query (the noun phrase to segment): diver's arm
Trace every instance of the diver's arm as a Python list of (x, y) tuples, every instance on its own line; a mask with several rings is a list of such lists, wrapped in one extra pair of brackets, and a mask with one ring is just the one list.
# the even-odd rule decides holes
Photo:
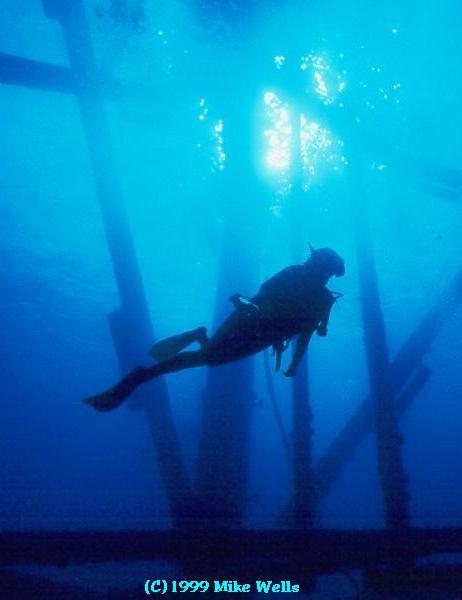
[(295, 349), (290, 366), (283, 374), (288, 377), (292, 377), (296, 375), (296, 370), (299, 363), (305, 352), (312, 335), (313, 331), (312, 329), (310, 330), (301, 332), (298, 336), (296, 343)]
[(328, 324), (330, 316), (330, 312), (333, 305), (333, 301), (331, 304), (327, 306), (325, 311), (320, 320), (316, 329), (318, 335), (322, 337), (326, 337), (328, 330)]
[(340, 293), (334, 292), (329, 292), (329, 298), (322, 315), (319, 321), (318, 325), (316, 329), (318, 335), (323, 337), (327, 335), (328, 329), (328, 324), (331, 310), (337, 298), (342, 296)]

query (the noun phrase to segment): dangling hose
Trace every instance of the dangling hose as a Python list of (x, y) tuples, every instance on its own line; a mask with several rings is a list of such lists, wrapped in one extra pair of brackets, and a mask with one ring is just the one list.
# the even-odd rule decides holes
[(288, 435), (285, 429), (276, 399), (273, 383), (269, 354), (268, 350), (264, 350), (264, 368), (268, 393), (271, 403), (276, 421), (281, 437), (283, 445), (290, 460), (292, 454), (291, 443)]

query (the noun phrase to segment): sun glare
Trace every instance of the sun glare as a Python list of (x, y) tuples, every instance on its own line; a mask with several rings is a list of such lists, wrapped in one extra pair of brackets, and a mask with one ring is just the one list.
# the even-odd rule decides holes
[(343, 153), (343, 143), (335, 137), (329, 129), (325, 128), (305, 114), (292, 114), (289, 110), (288, 104), (282, 101), (275, 92), (266, 91), (263, 98), (266, 109), (266, 115), (269, 125), (265, 132), (265, 137), (267, 142), (265, 154), (265, 163), (270, 170), (279, 174), (282, 180), (296, 176), (291, 171), (291, 153), (293, 149), (293, 135), (300, 135), (299, 145), (302, 171), (300, 175), (303, 181), (304, 190), (309, 188), (321, 171), (328, 167), (337, 170), (346, 163)]

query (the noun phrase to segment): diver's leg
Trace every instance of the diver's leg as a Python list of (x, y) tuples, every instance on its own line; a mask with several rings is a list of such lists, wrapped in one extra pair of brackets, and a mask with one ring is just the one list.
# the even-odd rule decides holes
[(202, 366), (207, 364), (207, 359), (205, 354), (201, 351), (182, 352), (167, 360), (149, 367), (138, 367), (133, 370), (118, 383), (103, 393), (85, 399), (84, 402), (96, 409), (100, 411), (108, 411), (112, 410), (118, 406), (140, 385), (152, 379), (164, 374), (195, 367)]
[(194, 342), (198, 342), (203, 350), (208, 342), (207, 331), (205, 327), (200, 327), (195, 329), (164, 339), (154, 344), (149, 353), (153, 358), (159, 362), (167, 360), (175, 356), (185, 348)]
[(206, 327), (200, 327), (195, 330), (195, 341), (196, 341), (200, 344), (201, 350), (202, 351), (204, 351), (207, 347), (210, 340), (208, 336)]

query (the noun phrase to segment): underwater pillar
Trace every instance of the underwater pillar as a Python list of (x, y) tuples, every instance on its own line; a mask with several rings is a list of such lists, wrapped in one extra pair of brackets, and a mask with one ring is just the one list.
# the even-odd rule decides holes
[[(124, 374), (145, 358), (146, 351), (154, 341), (142, 280), (132, 239), (120, 184), (101, 92), (97, 93), (96, 86), (97, 72), (82, 0), (42, 0), (45, 13), (50, 18), (58, 20), (62, 28), (71, 66), (75, 76), (80, 82), (80, 91), (77, 97), (91, 161), (110, 254), (120, 299), (120, 308), (108, 317), (121, 369)], [(179, 444), (169, 402), (165, 381), (161, 378), (144, 386), (138, 395), (146, 412), (158, 460), (159, 470), (169, 501), (174, 524), (181, 524), (191, 505), (191, 494), (180, 452)]]
[[(198, 523), (205, 527), (238, 527), (242, 524), (248, 496), (248, 473), (251, 417), (254, 400), (253, 386), (254, 360), (253, 357), (209, 369), (203, 397), (203, 406), (202, 429), (199, 444), (197, 467), (196, 491), (198, 502)], [(244, 249), (240, 242), (237, 247), (231, 218), (227, 223), (228, 229), (220, 263), (220, 271), (214, 320), (214, 330), (233, 309), (227, 300), (233, 290), (238, 291), (244, 287), (248, 290), (254, 279), (248, 276), (249, 262), (243, 257)], [(241, 225), (234, 223), (237, 228)]]
[(353, 227), (355, 239), (359, 279), (361, 309), (371, 398), (373, 406), (377, 447), (378, 467), (384, 503), (386, 527), (395, 530), (402, 530), (410, 527), (409, 498), (401, 451), (402, 439), (398, 425), (388, 352), (384, 319), (380, 301), (377, 272), (375, 266), (369, 220), (368, 203), (362, 179), (361, 163), (353, 160), (350, 172), (350, 179)]
[[(309, 363), (308, 350), (300, 362), (296, 376), (292, 381), (292, 415), (293, 479), (293, 521), (295, 528), (300, 529), (308, 528), (313, 526), (314, 496), (314, 486), (312, 462), (312, 430), (313, 416), (310, 399), (309, 378)], [(303, 188), (303, 168), (301, 150), (301, 137), (300, 124), (301, 114), (299, 110), (293, 110), (291, 157), (292, 188), (289, 200), (290, 204), (289, 216), (290, 220), (292, 258), (294, 263), (299, 263), (301, 258), (306, 256), (308, 245), (304, 237), (305, 232), (300, 217), (305, 199)], [(298, 62), (295, 66), (297, 72), (293, 74), (299, 79)]]
[(297, 375), (292, 383), (292, 407), (293, 489), (294, 506), (293, 519), (295, 528), (300, 529), (312, 527), (314, 518), (312, 454), (312, 429), (313, 415), (310, 402), (309, 385), (308, 358), (304, 357), (299, 364)]
[[(255, 403), (253, 387), (254, 379), (254, 357), (209, 369), (203, 397), (203, 420), (198, 452), (196, 488), (199, 509), (202, 515), (201, 525), (205, 527), (239, 527), (243, 524), (248, 496), (248, 477), (252, 410)], [(252, 294), (256, 288), (259, 250), (259, 237), (254, 234), (261, 226), (259, 203), (263, 206), (260, 197), (262, 192), (254, 171), (254, 125), (253, 121), (255, 97), (252, 92), (254, 86), (247, 81), (248, 86), (229, 94), (230, 104), (224, 100), (224, 138), (226, 157), (224, 171), (215, 175), (221, 178), (223, 211), (225, 223), (219, 267), (215, 312), (213, 322), (214, 330), (234, 309), (227, 299), (232, 293)], [(241, 102), (233, 104), (234, 98), (239, 98)]]
[[(202, 430), (200, 435), (196, 475), (196, 488), (198, 515), (197, 523), (205, 528), (228, 527), (241, 527), (244, 517), (248, 495), (248, 473), (251, 417), (254, 400), (253, 384), (254, 358), (247, 358), (239, 362), (227, 364), (209, 369), (203, 396)], [(224, 306), (227, 297), (229, 284), (234, 281), (226, 276), (225, 258), (220, 265), (223, 271), (218, 289), (221, 301), (217, 301), (214, 323), (218, 324), (230, 309)], [(235, 289), (242, 285), (242, 278), (238, 281), (234, 277)]]

